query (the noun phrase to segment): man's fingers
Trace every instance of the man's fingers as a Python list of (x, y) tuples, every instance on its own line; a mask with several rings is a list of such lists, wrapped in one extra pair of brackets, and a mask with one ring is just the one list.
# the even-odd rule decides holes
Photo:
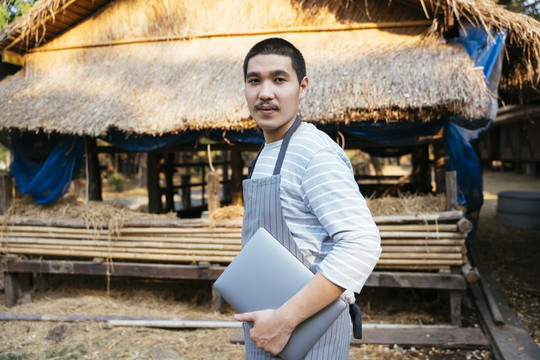
[(234, 315), (234, 319), (238, 321), (253, 321), (254, 319), (253, 314), (251, 313), (243, 313), (241, 314), (236, 314)]

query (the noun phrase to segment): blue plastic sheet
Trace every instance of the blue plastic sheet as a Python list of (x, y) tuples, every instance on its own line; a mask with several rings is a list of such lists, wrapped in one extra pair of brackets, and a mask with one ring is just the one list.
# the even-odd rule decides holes
[(14, 159), (11, 165), (11, 172), (22, 194), (31, 194), (38, 204), (47, 204), (52, 202), (59, 198), (67, 192), (72, 180), (79, 170), (84, 151), (84, 146), (83, 139), (79, 137), (66, 136), (61, 139), (51, 152), (44, 162), (38, 162), (22, 155), (17, 152), (13, 152)]

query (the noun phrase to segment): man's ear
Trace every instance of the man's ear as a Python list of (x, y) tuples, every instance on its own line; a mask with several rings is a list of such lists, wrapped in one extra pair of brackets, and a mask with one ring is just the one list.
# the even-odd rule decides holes
[(303, 99), (307, 94), (309, 80), (307, 76), (306, 76), (301, 80), (300, 85), (300, 99)]

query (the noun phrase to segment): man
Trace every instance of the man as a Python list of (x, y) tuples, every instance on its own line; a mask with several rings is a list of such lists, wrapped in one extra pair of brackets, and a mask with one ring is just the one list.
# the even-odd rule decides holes
[[(258, 228), (264, 227), (316, 274), (305, 287), (279, 308), (235, 315), (235, 319), (243, 322), (246, 345), (246, 359), (270, 359), (283, 349), (296, 326), (341, 296), (350, 304), (355, 302), (354, 292), (358, 293), (376, 264), (381, 251), (378, 231), (354, 178), (351, 165), (343, 150), (330, 138), (311, 124), (302, 123), (298, 115), (299, 102), (306, 96), (309, 83), (302, 54), (291, 44), (283, 39), (271, 38), (260, 42), (251, 49), (244, 61), (245, 95), (251, 116), (263, 131), (265, 144), (250, 170), (249, 178), (244, 181), (244, 217), (242, 235), (243, 246)], [(348, 359), (351, 331), (350, 312), (344, 311), (308, 354), (305, 359)], [(253, 322), (254, 326), (250, 329), (246, 322)]]

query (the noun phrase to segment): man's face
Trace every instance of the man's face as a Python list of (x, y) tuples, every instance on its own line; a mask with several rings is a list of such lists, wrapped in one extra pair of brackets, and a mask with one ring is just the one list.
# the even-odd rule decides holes
[(296, 117), (300, 100), (305, 97), (307, 92), (308, 80), (306, 76), (299, 85), (296, 72), (292, 66), (292, 62), (290, 57), (278, 55), (257, 55), (249, 60), (246, 73), (245, 96), (249, 110), (254, 120), (263, 131), (266, 142), (273, 142), (282, 139)]

